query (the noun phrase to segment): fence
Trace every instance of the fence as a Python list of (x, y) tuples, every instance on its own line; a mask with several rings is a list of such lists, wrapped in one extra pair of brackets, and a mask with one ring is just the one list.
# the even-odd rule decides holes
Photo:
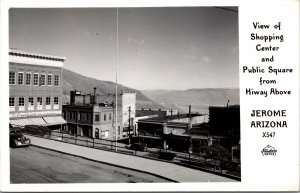
[(96, 139), (79, 136), (74, 136), (67, 133), (54, 131), (53, 130), (43, 135), (38, 135), (26, 132), (27, 134), (48, 139), (61, 141), (67, 143), (79, 145), (108, 151), (116, 151), (120, 153), (143, 157), (151, 159), (155, 159), (165, 161), (167, 161), (201, 170), (203, 170), (228, 177), (236, 180), (240, 180), (240, 164), (235, 162), (222, 160), (217, 160), (209, 159), (199, 154), (179, 152), (172, 151), (159, 148), (148, 148), (144, 150), (140, 151), (134, 149), (130, 149), (130, 145), (118, 142), (116, 146), (116, 141), (105, 139)]

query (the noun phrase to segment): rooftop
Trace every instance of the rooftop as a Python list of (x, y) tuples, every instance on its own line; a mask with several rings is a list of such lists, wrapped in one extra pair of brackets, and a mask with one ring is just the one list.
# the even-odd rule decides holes
[(14, 56), (24, 57), (31, 58), (47, 60), (58, 61), (63, 62), (67, 59), (64, 57), (54, 56), (41, 54), (33, 53), (19, 50), (11, 49), (9, 51), (9, 55)]

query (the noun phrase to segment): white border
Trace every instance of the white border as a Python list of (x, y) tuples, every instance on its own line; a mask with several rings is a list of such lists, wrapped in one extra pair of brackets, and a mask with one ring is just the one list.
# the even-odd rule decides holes
[[(247, 115), (243, 105), (250, 102), (244, 100), (241, 94), (241, 120), (242, 182), (230, 183), (185, 183), (165, 184), (161, 183), (149, 184), (132, 184), (118, 183), (118, 185), (105, 183), (97, 184), (51, 184), (47, 185), (39, 184), (32, 185), (26, 184), (9, 185), (9, 165), (8, 138), (2, 136), (8, 136), (8, 130), (1, 129), (1, 180), (1, 185), (0, 189), (3, 191), (78, 191), (86, 192), (95, 191), (121, 191), (198, 191), (233, 191), (245, 190), (249, 191), (278, 190), (297, 190), (300, 184), (295, 182), (299, 181), (299, 149), (296, 154), (298, 165), (294, 165), (297, 175), (293, 175), (294, 179), (289, 179), (291, 183), (285, 180), (279, 184), (276, 175), (281, 175), (275, 171), (268, 174), (269, 178), (262, 181), (259, 177), (260, 171), (255, 171), (255, 168), (249, 168), (261, 163), (260, 157), (256, 157), (247, 153), (251, 148), (252, 143), (249, 139), (257, 139), (254, 133), (242, 129), (246, 127), (245, 122)], [(0, 76), (0, 84), (1, 90), (7, 90), (1, 94), (1, 108), (2, 112), (9, 112), (8, 105), (8, 76), (6, 72), (8, 72), (8, 55), (8, 9), (11, 7), (30, 7), (34, 8), (43, 7), (114, 7), (144, 7), (185, 6), (239, 6), (240, 54), (240, 60), (244, 61), (247, 49), (244, 39), (250, 33), (242, 29), (250, 23), (244, 23), (257, 12), (261, 13), (263, 8), (266, 13), (274, 14), (272, 12), (274, 7), (278, 12), (278, 7), (274, 6), (281, 4), (283, 10), (285, 5), (289, 4), (291, 9), (285, 9), (291, 17), (287, 19), (295, 20), (299, 24), (299, 2), (295, 0), (254, 1), (247, 0), (239, 1), (230, 1), (218, 0), (214, 1), (178, 0), (167, 0), (163, 1), (159, 0), (144, 1), (138, 0), (115, 1), (93, 0), (74, 0), (70, 1), (54, 0), (9, 0), (5, 0), (1, 2), (1, 61), (0, 72), (5, 73)], [(7, 128), (8, 118), (8, 113), (1, 113), (0, 128)], [(299, 64), (299, 52), (295, 53), (291, 53), (298, 55), (295, 62)], [(299, 148), (299, 133), (296, 132), (291, 135), (297, 135), (298, 139), (297, 143)], [(294, 110), (295, 115), (299, 115), (299, 108)], [(299, 130), (299, 122), (295, 121), (295, 125)], [(299, 26), (295, 33), (299, 37)], [(295, 77), (299, 79), (298, 68)], [(241, 90), (246, 82), (241, 82)], [(295, 90), (298, 94), (297, 98), (299, 99), (299, 90)], [(240, 61), (240, 66), (244, 65)], [(297, 51), (299, 51), (299, 45)]]

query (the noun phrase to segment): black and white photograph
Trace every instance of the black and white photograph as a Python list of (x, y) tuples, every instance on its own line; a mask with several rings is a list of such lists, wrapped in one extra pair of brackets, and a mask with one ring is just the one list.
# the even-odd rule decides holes
[(208, 7), (152, 7), (98, 8), (10, 8), (9, 13), (9, 107), (10, 184), (93, 183), (145, 183), (198, 182), (228, 182), (241, 183), (240, 136), (239, 41), (238, 15), (238, 7), (222, 6), (224, 7), (212, 6)]
[(102, 0), (1, 0), (0, 5), (0, 94), (0, 191), (7, 192), (165, 192), (300, 191), (299, 148), (299, 8), (299, 0), (246, 0), (242, 1), (236, 0), (174, 0), (170, 1)]

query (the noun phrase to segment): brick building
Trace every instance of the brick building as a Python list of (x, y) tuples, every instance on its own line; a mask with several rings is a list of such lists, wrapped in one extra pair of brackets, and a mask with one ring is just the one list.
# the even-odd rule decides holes
[(41, 125), (60, 128), (65, 122), (61, 115), (62, 111), (62, 69), (65, 58), (26, 52), (17, 50), (10, 50), (9, 54), (9, 108), (10, 126), (16, 126), (23, 127), (26, 125)]

